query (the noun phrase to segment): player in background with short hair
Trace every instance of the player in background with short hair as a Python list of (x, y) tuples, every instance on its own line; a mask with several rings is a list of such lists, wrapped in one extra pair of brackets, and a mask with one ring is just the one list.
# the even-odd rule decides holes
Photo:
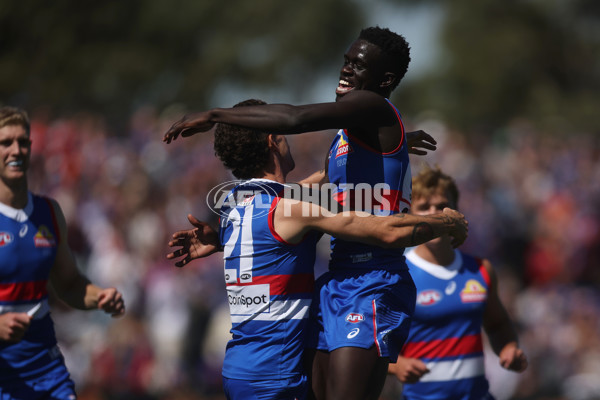
[(69, 306), (82, 310), (99, 309), (114, 316), (121, 316), (126, 308), (121, 295), (115, 288), (99, 288), (80, 273), (67, 242), (67, 230), (65, 218), (56, 200), (31, 193), (28, 188), (27, 171), (29, 166), (31, 146), (29, 118), (24, 110), (6, 106), (0, 108), (0, 400), (42, 399), (71, 400), (76, 398), (74, 385), (65, 366), (63, 357), (58, 347), (48, 301), (48, 291), (52, 290)]
[[(221, 123), (217, 125), (214, 143), (216, 154), (238, 179), (246, 179), (233, 189), (224, 202), (220, 214), (221, 223), (218, 235), (205, 224), (188, 215), (190, 222), (197, 228), (175, 233), (169, 247), (182, 247), (167, 255), (169, 259), (182, 257), (175, 265), (182, 266), (194, 259), (220, 250), (224, 252), (225, 277), (232, 322), (232, 338), (228, 343), (222, 372), (225, 392), (228, 399), (305, 399), (308, 395), (307, 371), (302, 361), (308, 337), (308, 312), (314, 288), (314, 267), (316, 244), (323, 232), (348, 240), (358, 241), (386, 248), (402, 248), (412, 243), (420, 243), (447, 232), (460, 243), (465, 239), (467, 225), (462, 215), (449, 209), (436, 216), (418, 217), (401, 214), (386, 217), (353, 211), (333, 214), (318, 205), (279, 196), (285, 192), (285, 177), (295, 166), (285, 136), (265, 133), (259, 131)], [(253, 100), (239, 103), (235, 108), (251, 107), (260, 101)]]
[[(406, 73), (410, 59), (410, 48), (404, 37), (383, 28), (372, 27), (363, 29), (345, 53), (334, 102), (302, 105), (276, 104), (238, 108), (217, 108), (191, 115), (174, 124), (162, 140), (169, 143), (180, 135), (185, 137), (210, 130), (216, 123), (226, 123), (283, 135), (334, 129), (340, 129), (330, 148), (325, 168), (303, 182), (333, 183), (338, 189), (335, 197), (342, 205), (352, 207), (360, 200), (353, 189), (362, 184), (372, 188), (379, 183), (389, 186), (388, 207), (381, 211), (388, 214), (406, 213), (410, 208), (411, 178), (407, 142), (415, 138), (421, 139), (425, 149), (434, 149), (435, 141), (423, 131), (413, 132), (409, 137), (405, 131), (399, 112), (388, 99)], [(330, 270), (319, 282), (319, 311), (314, 314), (318, 322), (319, 339), (313, 345), (316, 349), (312, 376), (315, 395), (318, 399), (377, 400), (385, 382), (389, 360), (394, 361), (407, 334), (415, 299), (415, 289), (405, 262), (402, 249), (384, 249), (333, 236)]]
[[(484, 358), (481, 329), (485, 330), (493, 351), (499, 356), (500, 365), (504, 368), (519, 372), (525, 370), (528, 364), (526, 356), (518, 344), (518, 339), (508, 314), (498, 296), (497, 277), (490, 262), (464, 253), (452, 246), (450, 237), (445, 235), (406, 251), (407, 262), (417, 288), (417, 303), (408, 338), (396, 363), (389, 366), (389, 372), (403, 382), (403, 400), (453, 400), (492, 399), (484, 369)], [(438, 168), (426, 168), (413, 178), (413, 190), (412, 213), (416, 215), (435, 215), (447, 207), (457, 209), (459, 197), (458, 189), (453, 179)]]

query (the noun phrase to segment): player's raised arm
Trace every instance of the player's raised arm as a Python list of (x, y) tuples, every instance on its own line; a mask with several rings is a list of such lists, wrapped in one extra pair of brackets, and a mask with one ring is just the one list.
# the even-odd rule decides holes
[(185, 137), (208, 131), (217, 123), (224, 123), (267, 132), (281, 134), (294, 134), (332, 129), (372, 126), (384, 126), (396, 124), (395, 115), (383, 96), (369, 91), (356, 91), (347, 95), (337, 102), (319, 103), (303, 105), (275, 104), (252, 105), (243, 107), (221, 108), (215, 108), (186, 116), (172, 126), (164, 135), (163, 141), (169, 143), (181, 135)]

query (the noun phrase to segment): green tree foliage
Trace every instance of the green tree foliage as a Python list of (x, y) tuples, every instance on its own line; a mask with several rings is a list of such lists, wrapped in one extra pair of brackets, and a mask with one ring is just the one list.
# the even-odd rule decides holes
[(441, 112), (445, 119), (460, 129), (467, 130), (500, 127), (512, 118), (526, 117), (550, 129), (594, 130), (600, 127), (600, 64), (600, 2), (593, 0), (516, 0), (500, 2), (493, 0), (458, 0), (441, 4), (448, 10), (441, 37), (443, 51), (435, 74), (424, 78), (405, 90), (412, 102), (405, 105), (414, 112), (428, 108)]
[(5, 0), (0, 3), (0, 103), (10, 103), (30, 108), (42, 105), (51, 106), (57, 111), (91, 109), (110, 115), (124, 117), (139, 104), (150, 103), (160, 107), (173, 102), (182, 102), (191, 107), (203, 107), (214, 88), (222, 81), (251, 82), (269, 87), (284, 86), (299, 92), (307, 89), (309, 78), (330, 61), (329, 49), (339, 52), (357, 32), (355, 27), (361, 25), (359, 10), (343, 0), (290, 2), (277, 0), (246, 1), (182, 0), (76, 1), (58, 0), (50, 2)]

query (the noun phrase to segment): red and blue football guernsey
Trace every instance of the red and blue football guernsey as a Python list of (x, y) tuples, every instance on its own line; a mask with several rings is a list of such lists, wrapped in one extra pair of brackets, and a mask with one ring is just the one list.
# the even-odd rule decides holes
[(404, 357), (421, 359), (427, 366), (430, 372), (424, 375), (417, 384), (404, 384), (403, 394), (406, 399), (449, 400), (490, 398), (488, 394), (489, 384), (485, 377), (482, 338), (482, 325), (489, 284), (489, 275), (480, 260), (456, 250), (454, 263), (446, 267), (433, 264), (419, 257), (412, 248), (406, 255), (407, 263), (417, 289), (417, 301), (408, 339), (402, 351)]
[[(405, 135), (401, 117), (396, 108), (388, 101), (396, 113), (402, 132), (402, 138), (397, 148), (388, 153), (383, 153), (372, 148), (344, 130), (339, 131), (330, 148), (328, 163), (328, 173), (329, 181), (335, 188), (334, 197), (343, 209), (355, 209), (379, 215), (386, 215), (409, 211), (411, 203), (412, 179)], [(406, 269), (403, 253), (403, 249), (385, 249), (374, 246), (332, 238), (331, 243), (331, 251), (330, 270), (362, 269), (374, 267), (389, 270)]]
[(49, 312), (47, 287), (50, 270), (54, 264), (58, 245), (60, 239), (52, 205), (48, 199), (30, 193), (26, 209), (18, 210), (0, 203), (0, 313), (15, 312), (29, 312), (33, 317), (31, 324), (21, 341), (14, 343), (0, 342), (0, 383), (21, 379), (34, 378), (63, 363), (63, 358), (58, 349), (53, 324)]
[(237, 186), (229, 194), (221, 208), (220, 241), (224, 248), (224, 260), (225, 278), (232, 323), (232, 339), (228, 342), (222, 373), (225, 378), (248, 380), (283, 379), (304, 374), (302, 362), (302, 357), (306, 342), (308, 315), (314, 284), (314, 265), (317, 241), (322, 235), (316, 232), (309, 233), (300, 244), (288, 244), (273, 229), (274, 210), (280, 199), (279, 194), (283, 193), (284, 185), (270, 180), (253, 179)]

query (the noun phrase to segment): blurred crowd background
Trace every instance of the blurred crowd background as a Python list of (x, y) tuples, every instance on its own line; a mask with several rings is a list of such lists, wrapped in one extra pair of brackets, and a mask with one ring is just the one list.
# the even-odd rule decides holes
[[(98, 284), (120, 288), (127, 302), (127, 315), (119, 319), (67, 309), (55, 301), (52, 308), (60, 344), (82, 400), (222, 400), (220, 369), (230, 324), (219, 254), (178, 269), (166, 257), (170, 233), (188, 227), (187, 214), (215, 223), (217, 217), (207, 207), (207, 194), (215, 185), (233, 179), (214, 155), (211, 133), (164, 144), (160, 139), (171, 124), (190, 110), (232, 105), (247, 98), (290, 103), (332, 101), (345, 48), (364, 26), (380, 25), (405, 35), (412, 46), (413, 62), (406, 77), (391, 99), (403, 114), (407, 129), (424, 129), (438, 140), (438, 150), (424, 157), (412, 157), (413, 173), (426, 164), (437, 165), (456, 178), (461, 191), (460, 208), (470, 221), (470, 235), (462, 250), (491, 259), (499, 275), (501, 297), (515, 322), (531, 365), (523, 375), (502, 371), (493, 353), (487, 355), (488, 375), (497, 400), (600, 400), (600, 116), (600, 3), (593, 0), (454, 1), (387, 1), (309, 0), (295, 4), (273, 0), (258, 3), (236, 0), (225, 3), (209, 1), (164, 3), (158, 0), (93, 3), (56, 2), (42, 6), (32, 0), (10, 0), (0, 3), (0, 103), (26, 108), (32, 118), (33, 153), (30, 180), (31, 190), (57, 198), (69, 223), (69, 240), (82, 269)], [(289, 137), (297, 168), (288, 178), (298, 180), (321, 168), (334, 131)], [(381, 400), (400, 399), (400, 384), (389, 378)], [(322, 238), (316, 268), (318, 274), (327, 267), (328, 242)]]

